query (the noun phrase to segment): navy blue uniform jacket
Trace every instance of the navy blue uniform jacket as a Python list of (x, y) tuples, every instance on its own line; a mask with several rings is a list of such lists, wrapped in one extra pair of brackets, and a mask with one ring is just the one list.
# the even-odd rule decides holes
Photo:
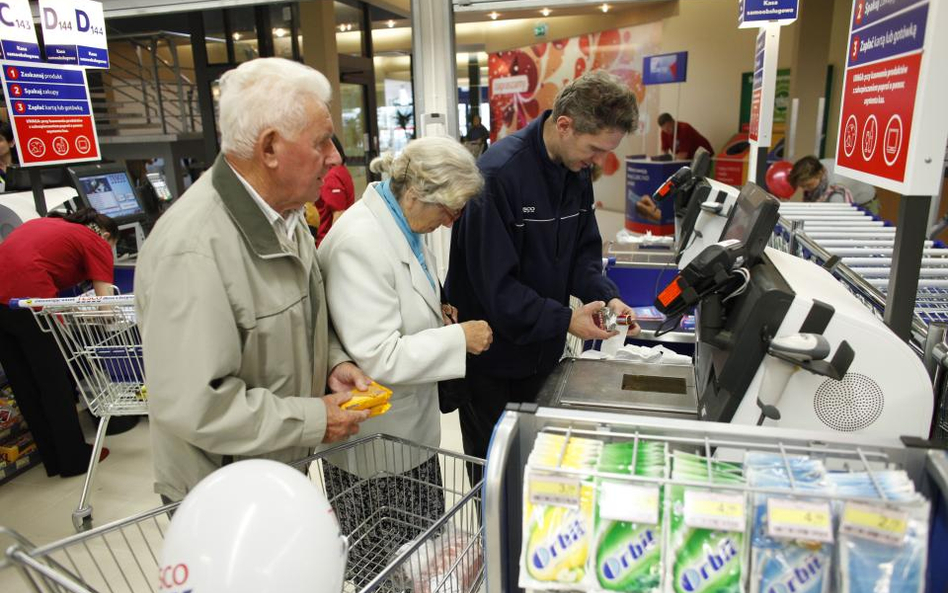
[(525, 128), (497, 142), (477, 161), (486, 181), (483, 195), (469, 202), (453, 229), (446, 289), (449, 302), (458, 308), (460, 320), (485, 319), (494, 331), (494, 340), (488, 351), (468, 359), (468, 372), (503, 378), (522, 378), (551, 371), (562, 355), (571, 314), (567, 301), (572, 294), (587, 303), (598, 300), (607, 302), (619, 294), (614, 284), (602, 275), (602, 242), (593, 211), (593, 192), (589, 170), (574, 173), (550, 159), (542, 138), (543, 122), (550, 116), (548, 110)]

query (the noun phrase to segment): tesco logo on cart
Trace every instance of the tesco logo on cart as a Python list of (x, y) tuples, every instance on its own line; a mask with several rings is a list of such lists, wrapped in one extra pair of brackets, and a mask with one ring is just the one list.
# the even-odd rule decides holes
[[(159, 590), (164, 591), (181, 587), (187, 583), (189, 576), (189, 570), (186, 564), (180, 563), (175, 565), (169, 565), (161, 568), (159, 574)], [(178, 593), (191, 593), (192, 589), (181, 589)]]

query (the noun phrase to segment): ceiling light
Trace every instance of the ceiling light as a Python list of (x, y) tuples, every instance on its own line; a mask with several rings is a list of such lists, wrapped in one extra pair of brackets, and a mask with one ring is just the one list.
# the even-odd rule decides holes
[(610, 7), (611, 6), (606, 3), (603, 3), (600, 7), (603, 13), (607, 13), (609, 11)]
[(241, 38), (241, 34), (238, 32), (236, 32), (232, 34), (232, 37), (234, 41), (239, 41)]
[(273, 30), (273, 34), (277, 37), (280, 38), (284, 37), (287, 33), (286, 29), (281, 28), (277, 28)]
[(551, 10), (548, 8), (543, 8), (540, 12), (544, 17), (548, 17), (551, 13)]
[(497, 20), (497, 18), (501, 15), (495, 11), (492, 12), (487, 15), (493, 20)]
[(388, 20), (387, 23), (388, 28), (393, 28), (395, 25), (395, 21), (393, 20)]

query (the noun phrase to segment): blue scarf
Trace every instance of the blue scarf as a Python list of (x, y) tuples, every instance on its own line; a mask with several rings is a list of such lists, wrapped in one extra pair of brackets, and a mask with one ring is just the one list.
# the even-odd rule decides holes
[(383, 199), (407, 241), (419, 263), (424, 271), (433, 289), (436, 285), (426, 263), (422, 243), (421, 235), (412, 231), (396, 198), (391, 190), (389, 179), (376, 185), (376, 189)]

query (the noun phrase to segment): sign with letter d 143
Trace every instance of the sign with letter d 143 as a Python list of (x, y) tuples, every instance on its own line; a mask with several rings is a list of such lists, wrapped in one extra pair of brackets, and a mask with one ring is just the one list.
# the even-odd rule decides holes
[(948, 35), (937, 33), (948, 29), (948, 7), (945, 2), (909, 0), (854, 0), (844, 79), (836, 157), (836, 172), (905, 195), (934, 195), (939, 191), (948, 136), (948, 112), (945, 108), (948, 80), (938, 68), (948, 60)]
[(48, 165), (101, 160), (96, 129), (84, 70), (79, 67), (0, 61), (0, 75), (21, 166)]

